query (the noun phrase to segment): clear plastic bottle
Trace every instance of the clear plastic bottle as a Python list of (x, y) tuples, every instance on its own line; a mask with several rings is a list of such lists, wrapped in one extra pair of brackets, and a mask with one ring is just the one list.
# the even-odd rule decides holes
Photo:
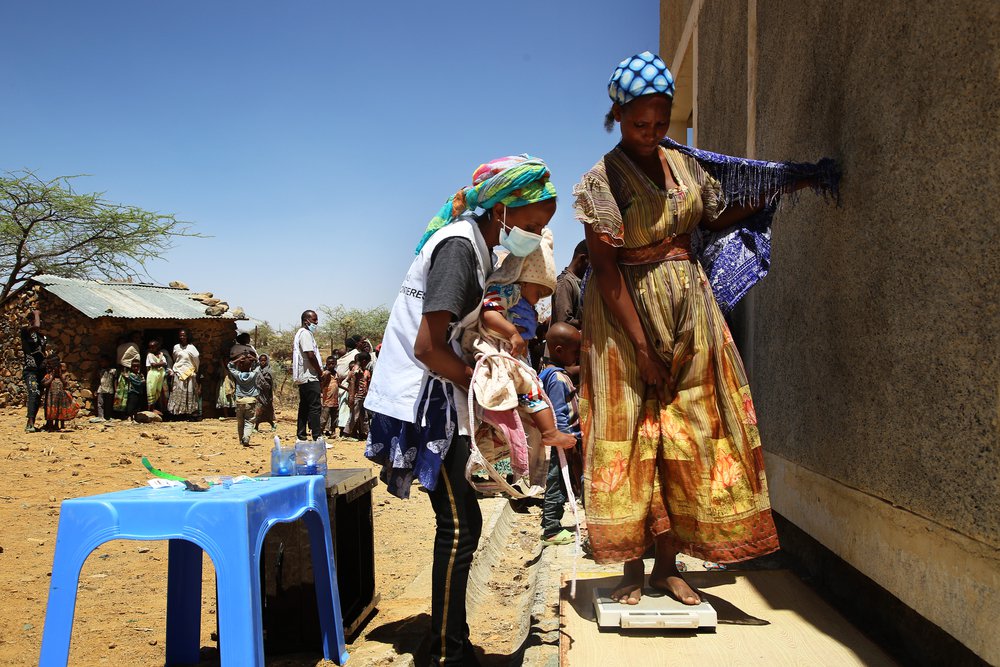
[(295, 474), (295, 447), (283, 446), (279, 437), (275, 435), (274, 440), (274, 448), (271, 454), (271, 476), (291, 476)]
[(321, 475), (326, 476), (327, 472), (326, 444), (324, 438), (314, 441), (305, 441), (297, 440), (295, 444), (295, 475)]

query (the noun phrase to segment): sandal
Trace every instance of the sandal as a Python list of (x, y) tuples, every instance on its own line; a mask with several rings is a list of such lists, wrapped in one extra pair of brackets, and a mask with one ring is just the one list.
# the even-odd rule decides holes
[(545, 546), (554, 545), (564, 545), (569, 544), (575, 541), (575, 535), (566, 529), (563, 529), (554, 535), (547, 537), (543, 536), (540, 540)]

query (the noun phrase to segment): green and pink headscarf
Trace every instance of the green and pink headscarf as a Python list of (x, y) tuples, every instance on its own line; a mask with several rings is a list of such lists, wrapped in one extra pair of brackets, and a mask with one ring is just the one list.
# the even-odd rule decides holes
[(451, 197), (432, 219), (416, 248), (417, 255), (428, 239), (439, 229), (449, 224), (466, 211), (473, 211), (477, 208), (488, 209), (499, 203), (509, 207), (524, 206), (557, 197), (555, 187), (550, 181), (550, 171), (542, 159), (525, 154), (520, 154), (496, 159), (481, 165), (473, 173), (471, 186), (464, 187)]

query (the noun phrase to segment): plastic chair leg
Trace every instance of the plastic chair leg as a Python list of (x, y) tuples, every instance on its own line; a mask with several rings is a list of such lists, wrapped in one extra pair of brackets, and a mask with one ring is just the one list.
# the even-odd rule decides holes
[(306, 512), (304, 517), (309, 533), (316, 595), (323, 641), (324, 655), (326, 659), (335, 661), (340, 665), (344, 665), (348, 658), (343, 631), (343, 623), (329, 522), (329, 517), (312, 510)]
[(199, 662), (202, 579), (202, 551), (201, 547), (189, 541), (180, 539), (170, 539), (168, 547), (166, 657), (166, 665), (195, 664)]
[[(217, 584), (219, 644), (222, 667), (249, 667), (254, 665), (263, 667), (264, 660), (259, 558), (249, 557), (255, 552), (249, 543), (251, 533), (246, 522), (234, 522), (212, 536), (214, 543), (204, 545), (216, 568)], [(223, 550), (217, 545), (226, 545)], [(256, 526), (252, 533), (257, 534)]]
[[(57, 539), (52, 571), (39, 664), (43, 667), (62, 667), (68, 664), (68, 660), (80, 572), (87, 557), (94, 547), (82, 548), (80, 544), (66, 537), (65, 541)], [(72, 518), (66, 517), (66, 524), (72, 524)], [(73, 532), (67, 528), (66, 533)]]

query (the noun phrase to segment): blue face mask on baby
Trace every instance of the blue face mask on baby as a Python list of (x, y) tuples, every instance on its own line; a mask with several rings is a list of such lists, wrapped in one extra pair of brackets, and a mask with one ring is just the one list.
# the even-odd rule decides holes
[(511, 252), (514, 256), (521, 257), (525, 257), (529, 255), (540, 246), (542, 239), (541, 235), (528, 232), (518, 227), (509, 228), (506, 224), (506, 208), (505, 206), (503, 219), (501, 222), (501, 228), (499, 240), (501, 245)]

